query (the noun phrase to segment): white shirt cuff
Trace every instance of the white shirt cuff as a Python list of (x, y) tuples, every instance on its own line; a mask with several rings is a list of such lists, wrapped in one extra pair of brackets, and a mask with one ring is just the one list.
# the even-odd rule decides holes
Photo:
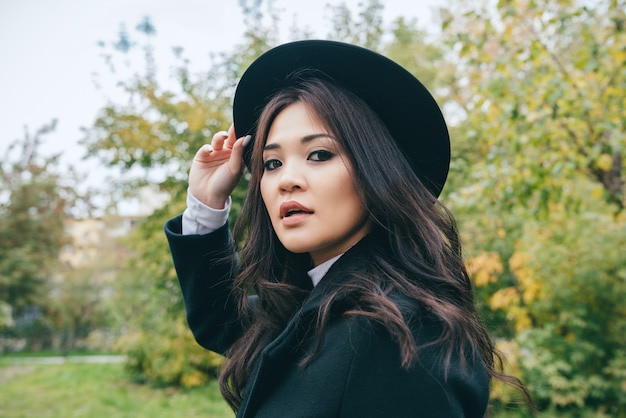
[(201, 202), (188, 191), (186, 201), (187, 207), (183, 213), (182, 220), (182, 235), (203, 235), (213, 232), (221, 227), (227, 222), (229, 213), (231, 206), (231, 197), (228, 198), (223, 209), (214, 209)]

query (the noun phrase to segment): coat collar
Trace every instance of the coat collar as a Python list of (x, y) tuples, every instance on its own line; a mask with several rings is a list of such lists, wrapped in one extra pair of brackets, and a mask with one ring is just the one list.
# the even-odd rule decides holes
[(325, 296), (345, 284), (356, 274), (363, 271), (367, 264), (372, 247), (370, 236), (366, 236), (342, 255), (329, 269), (317, 286), (315, 286), (294, 318), (300, 315), (307, 315), (312, 312), (316, 312), (320, 306)]
[[(371, 257), (372, 241), (371, 236), (366, 236), (336, 261), (321, 280), (318, 285), (314, 287), (302, 306), (295, 314), (281, 334), (265, 348), (264, 352), (271, 357), (279, 357), (285, 354), (287, 350), (291, 350), (298, 345), (298, 339), (302, 337), (304, 333), (308, 332), (325, 297), (345, 284), (356, 274), (363, 271)], [(344, 305), (347, 301), (340, 295), (333, 303), (337, 307)]]
[[(266, 346), (251, 373), (245, 395), (239, 411), (238, 416), (245, 417), (254, 409), (254, 405), (262, 391), (268, 390), (266, 382), (262, 385), (258, 384), (266, 377), (268, 369), (274, 374), (276, 368), (281, 364), (285, 364), (285, 359), (293, 354), (300, 345), (303, 337), (310, 329), (315, 320), (317, 312), (326, 296), (348, 282), (351, 277), (356, 273), (363, 271), (370, 257), (372, 245), (372, 238), (366, 236), (336, 261), (321, 280), (318, 285), (314, 287), (302, 306), (289, 322), (285, 329), (271, 343)], [(341, 305), (346, 302), (341, 296), (333, 303)]]

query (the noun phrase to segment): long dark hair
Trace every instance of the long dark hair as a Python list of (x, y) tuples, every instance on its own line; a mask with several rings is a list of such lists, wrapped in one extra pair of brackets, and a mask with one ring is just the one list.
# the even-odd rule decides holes
[[(247, 331), (230, 349), (227, 362), (220, 377), (220, 388), (225, 398), (234, 410), (238, 408), (252, 367), (263, 348), (279, 334), (302, 304), (311, 289), (311, 283), (305, 272), (312, 267), (308, 254), (292, 254), (284, 248), (274, 232), (260, 193), (260, 181), (263, 173), (261, 156), (272, 122), (280, 112), (293, 103), (302, 102), (314, 112), (339, 142), (353, 169), (355, 187), (367, 209), (372, 227), (370, 234), (376, 235), (368, 266), (355, 274), (340, 288), (325, 296), (316, 317), (311, 323), (317, 343), (302, 361), (304, 365), (315, 356), (329, 319), (333, 302), (341, 295), (354, 303), (343, 315), (364, 315), (385, 327), (398, 343), (402, 367), (409, 368), (417, 358), (419, 349), (412, 335), (407, 314), (393, 300), (392, 294), (399, 292), (414, 300), (441, 323), (444, 330), (439, 340), (429, 344), (443, 344), (447, 349), (443, 361), (447, 367), (456, 349), (463, 358), (479, 358), (490, 376), (526, 390), (516, 379), (501, 373), (500, 359), (476, 312), (472, 287), (462, 258), (459, 234), (453, 216), (425, 187), (401, 153), (386, 127), (372, 110), (355, 94), (322, 77), (302, 73), (293, 77), (285, 88), (279, 91), (266, 106), (259, 119), (250, 167), (250, 181), (247, 196), (235, 228), (235, 238), (243, 240), (240, 271), (235, 281), (235, 296), (238, 300), (243, 321), (247, 321)], [(253, 310), (247, 296), (251, 288), (259, 297)]]

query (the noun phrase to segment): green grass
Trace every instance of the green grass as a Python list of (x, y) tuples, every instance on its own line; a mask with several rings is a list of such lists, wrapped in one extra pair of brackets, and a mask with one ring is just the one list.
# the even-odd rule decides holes
[(10, 358), (8, 359), (17, 358), (47, 357), (62, 356), (81, 356), (104, 355), (114, 355), (116, 354), (109, 351), (78, 350), (70, 350), (69, 352), (65, 353), (59, 350), (42, 350), (38, 351), (26, 351), (12, 352), (8, 354), (0, 354), (0, 358)]
[(75, 364), (69, 363), (58, 365), (10, 365), (3, 361), (0, 365), (0, 416), (4, 418), (58, 418), (85, 417), (93, 418), (152, 417), (166, 418), (175, 417), (234, 417), (232, 413), (222, 398), (215, 382), (211, 382), (208, 386), (191, 390), (157, 389), (142, 385), (136, 385), (129, 382), (121, 364)]

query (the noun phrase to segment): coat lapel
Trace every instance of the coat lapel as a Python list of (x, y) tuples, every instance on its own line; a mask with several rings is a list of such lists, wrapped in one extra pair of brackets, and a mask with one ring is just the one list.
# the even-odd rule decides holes
[[(282, 333), (264, 349), (251, 373), (245, 395), (237, 415), (242, 418), (252, 416), (258, 402), (262, 400), (275, 385), (274, 380), (279, 378), (282, 371), (293, 361), (297, 361), (297, 348), (309, 327), (313, 326), (319, 308), (325, 296), (345, 283), (353, 273), (363, 269), (367, 261), (367, 251), (370, 247), (368, 237), (365, 237), (336, 261), (319, 283), (311, 292), (300, 309), (296, 313)], [(335, 304), (341, 304), (342, 300), (335, 300)]]

